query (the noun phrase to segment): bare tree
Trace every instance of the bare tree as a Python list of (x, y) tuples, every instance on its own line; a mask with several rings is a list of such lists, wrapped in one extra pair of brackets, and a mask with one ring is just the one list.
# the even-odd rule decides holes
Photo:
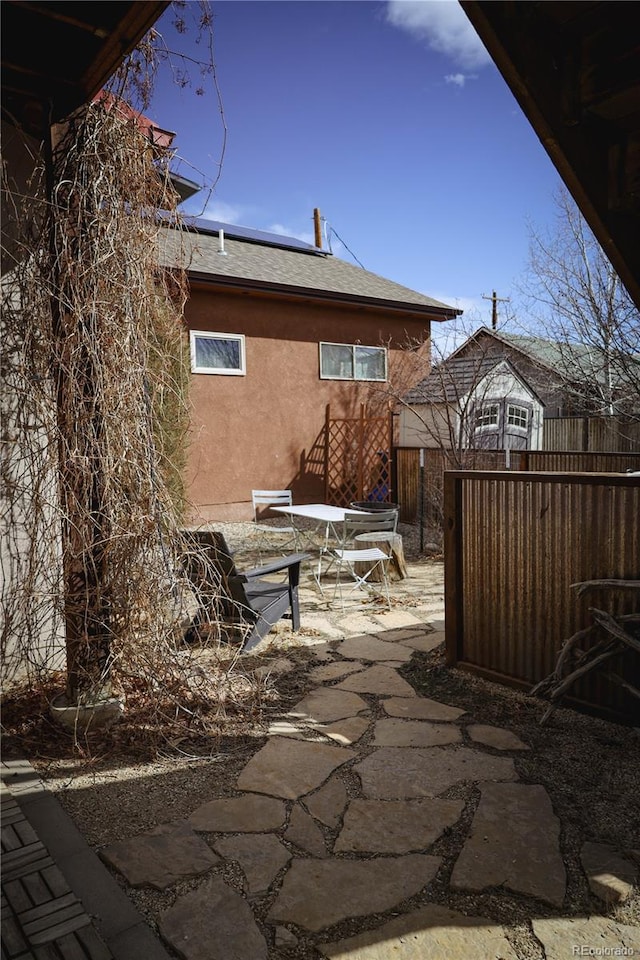
[(505, 450), (529, 446), (534, 431), (535, 446), (540, 445), (541, 410), (520, 372), (509, 358), (507, 346), (502, 340), (483, 335), (488, 332), (476, 319), (452, 322), (426, 349), (424, 341), (407, 342), (404, 352), (391, 369), (389, 380), (382, 389), (379, 385), (371, 388), (379, 396), (383, 392), (400, 413), (396, 442), (401, 446), (422, 448), (421, 460), (424, 464), (424, 513), (426, 526), (430, 528), (429, 539), (438, 542), (442, 525), (444, 469), (503, 468), (509, 461)]
[(531, 332), (549, 342), (547, 359), (561, 378), (569, 410), (604, 415), (640, 416), (640, 313), (566, 190), (560, 189), (555, 198), (557, 212), (555, 228), (544, 233), (530, 226), (529, 264), (521, 290), (535, 329), (530, 327)]

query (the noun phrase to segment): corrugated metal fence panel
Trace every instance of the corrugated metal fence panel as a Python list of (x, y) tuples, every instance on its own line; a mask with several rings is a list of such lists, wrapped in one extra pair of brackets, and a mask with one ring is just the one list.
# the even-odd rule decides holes
[[(446, 564), (447, 630), (448, 659), (499, 677), (515, 679), (529, 687), (552, 672), (563, 640), (592, 622), (588, 607), (602, 608), (615, 615), (632, 611), (634, 599), (629, 592), (591, 591), (579, 599), (570, 584), (593, 579), (640, 579), (640, 478), (584, 474), (480, 473), (456, 472), (447, 475), (446, 525), (455, 530), (455, 564)], [(572, 698), (624, 719), (638, 718), (638, 700), (599, 673), (584, 678), (571, 689)], [(640, 656), (630, 651), (624, 657), (626, 679), (640, 687)], [(620, 665), (611, 660), (611, 669), (620, 673)]]

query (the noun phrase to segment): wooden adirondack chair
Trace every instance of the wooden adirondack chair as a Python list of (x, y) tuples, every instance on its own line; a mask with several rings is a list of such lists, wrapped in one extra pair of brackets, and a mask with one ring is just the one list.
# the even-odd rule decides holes
[[(254, 569), (238, 571), (223, 534), (209, 531), (189, 531), (184, 535), (194, 548), (185, 558), (185, 571), (200, 601), (200, 608), (187, 632), (187, 639), (197, 637), (199, 627), (209, 621), (222, 619), (238, 628), (243, 635), (241, 652), (248, 652), (258, 645), (280, 619), (290, 618), (294, 632), (300, 628), (298, 590), (301, 562), (310, 557), (307, 553), (295, 553)], [(281, 572), (287, 574), (286, 579), (276, 582), (264, 577)]]

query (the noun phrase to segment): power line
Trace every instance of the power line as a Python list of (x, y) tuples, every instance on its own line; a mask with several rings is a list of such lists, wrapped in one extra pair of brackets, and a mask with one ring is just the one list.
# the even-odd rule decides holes
[(342, 238), (338, 234), (333, 227), (329, 226), (329, 247), (330, 245), (330, 235), (333, 234), (345, 248), (362, 269), (365, 269), (364, 265), (361, 262), (349, 248)]

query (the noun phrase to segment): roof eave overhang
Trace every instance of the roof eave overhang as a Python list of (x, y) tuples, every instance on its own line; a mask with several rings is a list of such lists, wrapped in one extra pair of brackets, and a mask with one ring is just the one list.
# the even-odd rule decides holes
[[(572, 60), (576, 50), (565, 48), (561, 58), (550, 37), (541, 42), (522, 26), (525, 21), (537, 25), (539, 33), (544, 27), (542, 17), (547, 6), (561, 8), (563, 4), (497, 2), (493, 0), (459, 0), (462, 7), (519, 104), (602, 248), (636, 305), (640, 310), (640, 257), (637, 236), (639, 217), (637, 199), (637, 187), (633, 187), (633, 174), (626, 179), (632, 185), (617, 203), (610, 187), (613, 182), (624, 193), (619, 183), (625, 158), (638, 156), (632, 135), (626, 142), (620, 132), (620, 144), (615, 144), (615, 126), (593, 116), (587, 109), (569, 111), (567, 104), (576, 100), (580, 82), (584, 82)], [(608, 20), (615, 16), (618, 31), (625, 34), (625, 42), (635, 35), (631, 20), (634, 5), (623, 3), (591, 5), (600, 9), (597, 15)], [(596, 63), (589, 66), (590, 74), (596, 73)], [(564, 68), (559, 68), (559, 56)], [(617, 168), (613, 167), (617, 155)]]
[[(136, 0), (111, 5), (115, 10), (106, 19), (110, 24), (109, 28), (102, 28), (104, 5), (100, 4), (29, 3), (17, 0), (13, 3), (6, 2), (3, 12), (3, 35), (2, 56), (3, 116), (36, 137), (42, 137), (49, 124), (61, 121), (95, 96), (169, 5), (169, 0)], [(39, 38), (41, 45), (47, 42), (49, 24), (55, 24), (57, 41), (60, 50), (77, 48), (78, 36), (87, 36), (96, 48), (92, 55), (65, 57), (62, 52), (56, 60), (43, 63), (34, 47), (34, 35)]]
[(442, 322), (453, 319), (462, 314), (462, 310), (376, 298), (284, 284), (269, 283), (235, 278), (189, 270), (188, 274), (192, 284), (201, 284), (242, 293), (284, 297), (292, 299), (339, 303), (345, 305), (401, 314), (407, 317), (412, 316), (417, 320)]

